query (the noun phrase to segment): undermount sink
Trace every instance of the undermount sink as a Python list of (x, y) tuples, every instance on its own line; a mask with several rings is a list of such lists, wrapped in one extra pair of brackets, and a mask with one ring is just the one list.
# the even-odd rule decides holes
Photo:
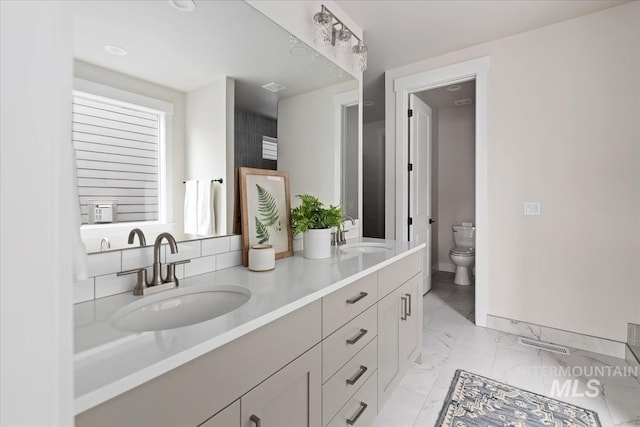
[(370, 253), (383, 252), (387, 251), (392, 250), (392, 246), (383, 243), (371, 242), (361, 242), (357, 243), (351, 243), (340, 246), (340, 252), (355, 252)]
[(251, 292), (243, 287), (229, 285), (210, 285), (175, 289), (144, 297), (119, 309), (111, 317), (111, 322), (116, 328), (134, 332), (157, 331), (182, 327), (191, 325), (221, 316), (245, 304), (251, 298)]

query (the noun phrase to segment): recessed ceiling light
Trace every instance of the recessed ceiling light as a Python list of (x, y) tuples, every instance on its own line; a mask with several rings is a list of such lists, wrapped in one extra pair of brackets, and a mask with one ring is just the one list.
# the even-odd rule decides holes
[(368, 107), (372, 106), (374, 105), (374, 101), (372, 100), (366, 100), (363, 102), (363, 106)]
[(461, 86), (459, 85), (452, 85), (445, 88), (449, 91), (457, 91), (461, 89)]
[(472, 104), (472, 100), (470, 98), (467, 98), (463, 99), (455, 100), (454, 103), (457, 106), (461, 106), (468, 105)]
[(194, 0), (169, 0), (169, 3), (175, 8), (181, 11), (191, 11), (195, 10), (196, 6), (196, 4)]
[(271, 92), (276, 93), (282, 91), (286, 89), (286, 87), (280, 84), (273, 82), (269, 82), (261, 87)]
[(107, 45), (104, 47), (107, 52), (114, 55), (122, 56), (127, 55), (128, 52), (123, 48), (118, 46), (112, 45)]

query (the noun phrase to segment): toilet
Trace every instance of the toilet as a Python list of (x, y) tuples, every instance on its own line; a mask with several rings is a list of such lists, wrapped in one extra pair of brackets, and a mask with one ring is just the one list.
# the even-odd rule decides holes
[(470, 223), (464, 223), (461, 225), (452, 226), (455, 245), (449, 252), (449, 256), (451, 260), (456, 267), (454, 283), (458, 285), (471, 285), (472, 283), (470, 272), (470, 268), (474, 266), (475, 260), (475, 227)]

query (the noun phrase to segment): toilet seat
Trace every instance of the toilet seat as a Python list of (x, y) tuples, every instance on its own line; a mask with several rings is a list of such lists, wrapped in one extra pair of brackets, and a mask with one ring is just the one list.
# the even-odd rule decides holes
[(455, 248), (451, 249), (449, 253), (453, 255), (465, 257), (475, 256), (475, 253), (474, 248), (466, 247), (453, 247)]

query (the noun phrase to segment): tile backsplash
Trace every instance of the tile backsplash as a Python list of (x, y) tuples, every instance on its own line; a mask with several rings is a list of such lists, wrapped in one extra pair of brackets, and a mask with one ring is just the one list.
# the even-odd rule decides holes
[[(117, 276), (118, 272), (147, 266), (147, 273), (150, 279), (152, 273), (153, 255), (153, 247), (136, 248), (117, 250), (101, 253), (88, 254), (88, 279), (74, 283), (74, 304), (126, 292), (131, 292), (135, 286), (136, 280), (136, 275)], [(227, 268), (242, 264), (242, 243), (240, 235), (227, 236), (182, 242), (178, 242), (178, 253), (172, 255), (168, 245), (164, 244), (161, 249), (161, 260), (163, 264), (185, 259), (191, 259), (190, 263), (176, 266), (176, 276), (180, 279)]]
[(636, 346), (640, 346), (640, 325), (638, 324), (629, 323), (628, 325), (628, 329), (627, 342), (629, 345)]

